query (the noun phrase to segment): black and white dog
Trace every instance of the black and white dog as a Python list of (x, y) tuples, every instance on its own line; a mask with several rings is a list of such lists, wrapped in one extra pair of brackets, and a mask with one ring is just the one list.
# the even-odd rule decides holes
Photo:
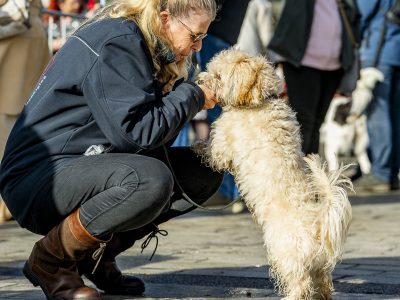
[(338, 156), (349, 156), (353, 153), (360, 166), (362, 173), (366, 174), (370, 173), (371, 164), (367, 154), (368, 141), (367, 120), (364, 113), (373, 98), (373, 90), (378, 82), (382, 82), (384, 78), (382, 73), (375, 68), (365, 68), (360, 71), (360, 78), (355, 89), (350, 97), (340, 96), (333, 99), (327, 113), (323, 127), (321, 128), (322, 138), (324, 142), (324, 153), (330, 170), (335, 170), (339, 167)]
[(328, 164), (329, 170), (336, 170), (339, 166), (338, 157), (343, 156), (349, 156), (354, 155), (359, 163), (362, 173), (367, 174), (370, 172), (371, 165), (367, 154), (368, 140), (368, 136), (366, 120), (366, 116), (362, 115), (352, 121), (348, 121), (352, 104), (352, 100), (348, 97), (340, 96), (333, 99), (325, 119), (325, 122), (323, 126), (324, 146), (324, 154)]

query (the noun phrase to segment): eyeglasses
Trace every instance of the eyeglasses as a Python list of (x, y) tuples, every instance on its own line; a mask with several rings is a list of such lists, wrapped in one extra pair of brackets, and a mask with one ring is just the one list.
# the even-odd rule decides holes
[(189, 26), (188, 26), (179, 19), (180, 18), (174, 17), (190, 32), (190, 36), (193, 43), (195, 43), (204, 39), (207, 35), (207, 33), (201, 33), (197, 34), (192, 31)]

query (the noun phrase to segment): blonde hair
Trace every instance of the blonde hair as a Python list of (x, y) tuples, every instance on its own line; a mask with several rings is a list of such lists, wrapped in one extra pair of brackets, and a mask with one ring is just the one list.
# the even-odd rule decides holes
[(169, 50), (167, 42), (163, 37), (161, 27), (160, 12), (168, 10), (172, 16), (187, 17), (194, 10), (199, 10), (208, 14), (211, 18), (211, 21), (215, 19), (217, 9), (215, 0), (114, 0), (114, 2), (104, 7), (89, 23), (95, 22), (96, 20), (108, 18), (125, 18), (134, 21), (140, 28), (144, 36), (147, 45), (152, 54), (154, 66), (155, 66), (157, 79), (164, 83), (164, 91), (170, 91), (174, 83), (178, 78), (183, 77), (187, 78), (187, 72), (191, 62), (190, 56), (184, 60), (165, 65), (162, 64), (162, 57), (166, 56)]

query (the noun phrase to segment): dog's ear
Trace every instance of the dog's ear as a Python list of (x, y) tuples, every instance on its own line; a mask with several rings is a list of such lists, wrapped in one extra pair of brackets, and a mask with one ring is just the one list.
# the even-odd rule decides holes
[(237, 67), (237, 71), (232, 73), (232, 77), (231, 81), (234, 85), (231, 90), (233, 97), (237, 97), (236, 102), (240, 107), (241, 105), (248, 106), (260, 106), (269, 98), (273, 97), (275, 98), (280, 87), (280, 80), (275, 71), (273, 66), (262, 56), (249, 56), (241, 62)]

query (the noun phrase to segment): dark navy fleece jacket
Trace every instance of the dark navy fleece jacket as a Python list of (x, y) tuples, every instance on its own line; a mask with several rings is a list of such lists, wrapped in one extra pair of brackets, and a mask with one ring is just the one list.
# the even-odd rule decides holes
[(80, 157), (92, 145), (102, 144), (111, 146), (111, 152), (137, 153), (156, 148), (172, 140), (188, 120), (192, 119), (204, 106), (204, 94), (198, 86), (186, 82), (182, 83), (166, 96), (162, 95), (161, 84), (155, 79), (152, 59), (141, 32), (134, 22), (122, 19), (107, 19), (98, 21), (81, 29), (71, 37), (50, 62), (11, 133), (6, 148), (0, 171), (0, 189), (2, 193), (44, 162), (54, 171), (61, 166), (65, 159)]

